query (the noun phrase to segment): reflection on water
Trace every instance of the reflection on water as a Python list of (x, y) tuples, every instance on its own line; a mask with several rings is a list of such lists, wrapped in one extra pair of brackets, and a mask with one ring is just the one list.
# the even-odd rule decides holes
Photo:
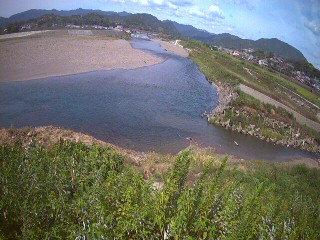
[[(312, 155), (296, 150), (272, 145), (258, 140), (254, 138), (227, 131), (219, 127), (207, 124), (206, 120), (199, 117), (203, 112), (213, 109), (217, 104), (216, 88), (208, 83), (192, 61), (169, 53), (160, 48), (158, 44), (150, 41), (133, 40), (132, 45), (136, 48), (140, 48), (164, 58), (164, 63), (132, 70), (124, 70), (100, 71), (60, 77), (52, 77), (40, 80), (22, 82), (4, 83), (0, 84), (0, 127), (8, 127), (12, 125), (19, 127), (49, 125), (60, 126), (89, 134), (99, 139), (121, 146), (141, 151), (147, 151), (168, 152), (175, 153), (188, 146), (190, 142), (185, 138), (190, 137), (196, 141), (202, 146), (212, 146), (222, 153), (230, 153), (246, 159), (286, 160), (290, 158), (306, 157)], [(234, 141), (238, 142), (240, 146), (235, 146)]]

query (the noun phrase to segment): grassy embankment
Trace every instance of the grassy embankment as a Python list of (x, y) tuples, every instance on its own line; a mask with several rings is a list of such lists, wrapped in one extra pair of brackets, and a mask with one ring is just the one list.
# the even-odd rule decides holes
[(0, 147), (0, 239), (102, 239), (124, 239), (174, 239), (320, 239), (320, 204), (319, 200), (320, 170), (308, 168), (302, 165), (286, 167), (273, 163), (251, 161), (233, 164), (207, 153), (203, 154), (191, 149), (183, 151), (176, 159), (166, 162), (167, 170), (153, 174), (165, 184), (159, 188), (153, 187), (153, 177), (148, 181), (143, 174), (133, 170), (126, 162), (126, 159), (112, 148), (95, 145), (89, 146), (79, 143), (61, 141), (55, 144), (44, 147), (36, 144), (37, 140), (5, 144)]
[[(262, 139), (266, 139), (283, 145), (294, 145), (306, 149), (316, 148), (319, 144), (319, 133), (312, 129), (304, 125), (302, 126), (296, 122), (293, 115), (282, 108), (263, 103), (240, 90), (238, 86), (241, 83), (261, 92), (295, 110), (308, 118), (319, 122), (316, 116), (316, 112), (313, 108), (312, 104), (320, 107), (320, 100), (316, 95), (291, 82), (280, 77), (260, 67), (242, 60), (232, 57), (223, 52), (212, 50), (206, 45), (193, 41), (182, 41), (182, 45), (192, 50), (190, 57), (199, 67), (200, 71), (204, 73), (208, 80), (218, 85), (228, 84), (239, 96), (230, 103), (230, 108), (226, 109), (225, 113), (222, 117), (224, 121), (230, 120), (230, 126), (234, 131), (238, 126), (250, 133), (250, 124), (260, 131), (256, 134)], [(310, 137), (315, 139), (313, 147), (302, 146), (303, 142), (302, 138)], [(280, 123), (279, 126), (270, 123), (273, 119)], [(292, 138), (299, 135), (299, 142)], [(304, 106), (298, 103), (297, 100), (304, 103)], [(294, 128), (288, 128), (288, 124)], [(212, 122), (216, 122), (213, 118)]]

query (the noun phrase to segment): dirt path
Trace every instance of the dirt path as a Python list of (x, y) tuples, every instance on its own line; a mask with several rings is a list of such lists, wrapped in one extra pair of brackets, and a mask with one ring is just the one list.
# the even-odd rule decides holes
[(241, 84), (240, 85), (240, 89), (244, 92), (265, 103), (268, 103), (273, 105), (277, 107), (281, 107), (292, 113), (296, 119), (300, 124), (304, 124), (317, 131), (320, 132), (320, 124), (313, 121), (305, 117), (299, 113), (290, 108), (283, 104), (269, 97), (264, 94), (245, 85)]

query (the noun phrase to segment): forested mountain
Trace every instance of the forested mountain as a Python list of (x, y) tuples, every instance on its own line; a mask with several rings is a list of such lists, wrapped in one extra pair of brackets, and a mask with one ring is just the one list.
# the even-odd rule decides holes
[(119, 13), (111, 11), (94, 10), (90, 9), (86, 9), (78, 8), (80, 9), (70, 10), (62, 10), (60, 11), (55, 9), (49, 10), (37, 9), (33, 9), (26, 11), (13, 15), (8, 18), (1, 18), (0, 16), (0, 25), (4, 25), (17, 22), (18, 21), (28, 21), (28, 20), (37, 18), (45, 15), (54, 14), (54, 15), (66, 17), (74, 15), (86, 15), (90, 13), (94, 13), (99, 14), (105, 16), (111, 16), (113, 15), (120, 16), (124, 17), (125, 16), (131, 15), (131, 13), (123, 12), (119, 12)]
[[(42, 15), (38, 17), (27, 20), (21, 20), (7, 25), (8, 32), (13, 32), (18, 31), (19, 27), (27, 24), (32, 26), (32, 30), (41, 29), (62, 28), (69, 24), (78, 25), (99, 25), (107, 27), (121, 25), (126, 28), (137, 29), (149, 31), (162, 33), (174, 36), (179, 35), (179, 33), (172, 23), (160, 21), (152, 15), (148, 14), (129, 14), (125, 12), (118, 13), (112, 12), (92, 11), (81, 9), (71, 11), (63, 11), (51, 10), (54, 12), (58, 12), (59, 15), (53, 13)], [(35, 16), (46, 10), (31, 10), (26, 14), (17, 14), (16, 19), (24, 19), (28, 16)], [(87, 13), (83, 15), (82, 14), (70, 15), (71, 13)], [(62, 16), (67, 15), (69, 16)]]
[[(66, 11), (64, 10), (60, 11), (55, 9), (51, 10), (32, 9), (24, 12), (13, 15), (8, 18), (0, 18), (0, 26), (4, 27), (10, 24), (19, 22), (22, 23), (32, 23), (36, 24), (42, 28), (50, 27), (54, 24), (62, 26), (66, 24), (84, 24), (115, 25), (119, 24), (125, 27), (139, 29), (156, 32), (163, 33), (174, 36), (180, 35), (186, 38), (203, 41), (204, 42), (210, 44), (239, 50), (247, 48), (251, 48), (257, 50), (262, 50), (266, 52), (271, 52), (278, 56), (295, 61), (306, 61), (306, 60), (302, 53), (292, 46), (275, 38), (269, 39), (264, 39), (264, 38), (257, 40), (243, 39), (228, 33), (214, 34), (207, 31), (198, 29), (190, 25), (186, 25), (167, 20), (161, 21), (152, 15), (143, 13), (141, 14), (133, 14), (125, 12), (118, 12), (84, 9), (78, 8), (80, 9)], [(17, 30), (17, 26), (11, 26), (10, 29)]]
[(187, 38), (198, 40), (206, 39), (207, 38), (211, 36), (215, 35), (215, 34), (207, 32), (207, 31), (199, 29), (196, 28), (191, 25), (186, 25), (182, 24), (172, 21), (167, 20), (164, 22), (172, 23), (181, 35)]
[(144, 14), (133, 14), (119, 19), (120, 21), (125, 27), (139, 29), (147, 30), (157, 32), (165, 33), (171, 35), (179, 35), (179, 33), (172, 23), (164, 22), (159, 20), (151, 14), (147, 14), (143, 13)]
[(207, 43), (234, 49), (240, 49), (251, 48), (257, 50), (262, 50), (266, 52), (272, 52), (278, 56), (288, 59), (293, 60), (300, 60), (304, 61), (306, 60), (303, 54), (299, 50), (288, 44), (275, 38), (267, 39), (263, 38), (255, 41), (248, 39), (242, 39), (236, 36), (229, 34), (218, 34), (220, 35), (215, 35), (203, 40)]
[(206, 43), (233, 49), (237, 49), (239, 50), (247, 48), (251, 48), (257, 50), (262, 50), (266, 52), (271, 52), (279, 56), (283, 57), (287, 59), (298, 61), (306, 61), (306, 60), (302, 53), (298, 50), (290, 45), (275, 38), (269, 39), (265, 39), (263, 38), (255, 41), (248, 39), (243, 39), (228, 33), (216, 34), (211, 33), (207, 31), (198, 29), (190, 25), (186, 25), (171, 21), (167, 22), (172, 22), (182, 36), (192, 39), (202, 41)]

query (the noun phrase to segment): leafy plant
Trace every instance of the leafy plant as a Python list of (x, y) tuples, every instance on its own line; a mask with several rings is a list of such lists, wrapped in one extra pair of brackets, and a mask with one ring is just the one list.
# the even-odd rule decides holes
[(226, 158), (221, 162), (212, 159), (206, 162), (200, 174), (193, 183), (187, 182), (191, 160), (196, 162), (192, 149), (185, 150), (177, 158), (172, 168), (164, 176), (164, 187), (158, 188), (153, 186), (153, 180), (145, 180), (143, 175), (134, 171), (123, 163), (123, 157), (112, 148), (106, 148), (98, 146), (87, 146), (81, 143), (68, 142), (62, 141), (47, 148), (37, 145), (32, 141), (27, 144), (18, 142), (13, 145), (4, 145), (0, 147), (0, 233), (1, 239), (159, 239), (319, 239), (320, 235), (319, 197), (320, 171), (302, 166), (284, 169), (271, 164), (258, 165), (245, 172), (228, 167)]

